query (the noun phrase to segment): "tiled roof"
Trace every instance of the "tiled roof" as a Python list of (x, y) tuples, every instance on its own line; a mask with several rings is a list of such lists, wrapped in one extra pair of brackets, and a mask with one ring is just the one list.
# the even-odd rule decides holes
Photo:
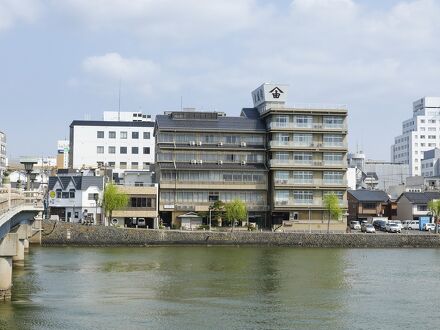
[(219, 117), (214, 120), (207, 120), (199, 119), (195, 120), (175, 119), (171, 119), (169, 115), (157, 115), (156, 118), (157, 129), (183, 129), (187, 130), (218, 131), (222, 132), (229, 131), (248, 131), (253, 132), (258, 131), (265, 132), (266, 128), (264, 122), (261, 120), (245, 118), (246, 117)]
[(50, 176), (49, 179), (49, 190), (53, 190), (56, 183), (59, 182), (63, 190), (67, 188), (70, 183), (72, 182), (76, 190), (87, 190), (91, 186), (97, 186), (101, 191), (103, 188), (103, 177), (99, 176)]
[(405, 196), (411, 203), (416, 204), (426, 204), (430, 201), (434, 199), (440, 199), (440, 192), (405, 192), (398, 198), (397, 202), (403, 196)]
[(361, 202), (386, 202), (389, 200), (389, 196), (383, 191), (379, 190), (348, 190), (348, 193), (354, 197), (356, 199)]

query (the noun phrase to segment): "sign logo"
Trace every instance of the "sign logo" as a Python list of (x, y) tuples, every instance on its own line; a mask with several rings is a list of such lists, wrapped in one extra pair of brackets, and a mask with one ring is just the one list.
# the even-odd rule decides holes
[(49, 198), (53, 198), (52, 199), (56, 197), (56, 195), (55, 191), (50, 191), (49, 196), (51, 197)]
[(272, 94), (273, 98), (278, 99), (281, 95), (281, 93), (284, 93), (280, 88), (276, 87), (274, 88), (270, 91), (268, 92)]

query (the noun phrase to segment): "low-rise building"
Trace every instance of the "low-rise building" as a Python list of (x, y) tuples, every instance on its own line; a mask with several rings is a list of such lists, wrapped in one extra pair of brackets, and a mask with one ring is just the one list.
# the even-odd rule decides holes
[(71, 175), (65, 175), (53, 176), (49, 177), (48, 191), (48, 204), (50, 215), (54, 218), (70, 222), (81, 222), (84, 220), (92, 221), (96, 224), (101, 224), (102, 215), (101, 206), (103, 194), (104, 182), (104, 177), (100, 176), (93, 176)]
[(440, 199), (440, 192), (404, 192), (397, 200), (397, 219), (402, 220), (417, 220), (423, 216), (430, 216), (430, 212), (428, 206), (429, 201), (434, 200)]
[(348, 190), (347, 194), (348, 200), (348, 221), (357, 220), (366, 220), (370, 217), (383, 216), (389, 216), (389, 203), (390, 199), (388, 195), (383, 191), (379, 190)]

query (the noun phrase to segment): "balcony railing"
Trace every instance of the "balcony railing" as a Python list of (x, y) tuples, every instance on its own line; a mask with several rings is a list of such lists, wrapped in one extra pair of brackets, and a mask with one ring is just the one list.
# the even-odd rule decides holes
[(340, 124), (318, 123), (312, 123), (300, 124), (292, 122), (287, 123), (279, 122), (273, 122), (269, 123), (269, 128), (272, 129), (298, 129), (311, 130), (315, 129), (322, 130), (320, 129), (329, 130), (347, 130), (347, 125), (345, 124)]
[(343, 167), (347, 164), (342, 161), (321, 161), (317, 160), (309, 161), (302, 161), (287, 159), (289, 160), (277, 159), (271, 159), (270, 162), (270, 166), (295, 166), (302, 167), (306, 166), (323, 167)]
[[(274, 203), (275, 207), (325, 207), (324, 203), (322, 199), (304, 200), (289, 198), (290, 199), (275, 200)], [(339, 206), (343, 208), (345, 208), (348, 206), (348, 202), (345, 200), (341, 201), (340, 200)]]
[(346, 142), (307, 142), (285, 141), (280, 141), (272, 140), (274, 141), (270, 141), (270, 147), (294, 148), (347, 148), (347, 146)]
[(315, 179), (309, 180), (287, 179), (278, 179), (274, 179), (275, 184), (282, 185), (287, 185), (308, 186), (346, 186), (348, 181), (344, 180), (331, 180)]

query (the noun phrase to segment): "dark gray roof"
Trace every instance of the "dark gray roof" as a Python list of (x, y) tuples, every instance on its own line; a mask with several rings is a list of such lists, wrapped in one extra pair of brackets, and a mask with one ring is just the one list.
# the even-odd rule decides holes
[(56, 183), (59, 182), (62, 188), (62, 189), (66, 189), (68, 185), (72, 182), (76, 190), (86, 190), (91, 186), (95, 186), (102, 191), (103, 187), (103, 177), (99, 176), (82, 176), (76, 175), (78, 176), (53, 176), (49, 177), (49, 182), (48, 186), (49, 190), (53, 190)]
[(430, 201), (434, 199), (440, 199), (440, 192), (405, 192), (401, 194), (397, 200), (398, 202), (402, 196), (405, 196), (411, 203), (416, 204), (426, 204)]
[[(218, 170), (222, 169), (229, 170), (237, 169), (246, 171), (247, 170), (268, 170), (264, 164), (249, 164), (249, 163), (245, 165), (229, 163), (224, 163), (221, 165), (214, 163), (192, 164), (188, 162), (183, 162), (181, 163), (176, 163), (176, 169), (202, 170), (206, 170), (213, 169)], [(174, 163), (158, 163), (157, 166), (161, 169), (175, 169)]]
[(243, 108), (241, 112), (241, 116), (243, 116), (250, 119), (258, 119), (260, 118), (260, 114), (257, 108)]
[(155, 123), (153, 122), (143, 122), (121, 121), (95, 121), (89, 120), (91, 121), (81, 120), (74, 120), (70, 125), (70, 127), (77, 126), (112, 126), (133, 127), (154, 127)]
[(265, 132), (266, 128), (264, 122), (261, 120), (251, 119), (243, 117), (219, 117), (215, 120), (203, 120), (199, 119), (195, 120), (177, 119), (173, 119), (168, 115), (156, 115), (156, 124), (158, 129), (181, 129), (199, 131), (218, 131), (222, 132), (227, 131), (248, 131), (253, 132), (258, 131)]
[(389, 196), (383, 191), (379, 190), (348, 190), (348, 193), (354, 197), (356, 199), (361, 202), (386, 202), (389, 200)]

